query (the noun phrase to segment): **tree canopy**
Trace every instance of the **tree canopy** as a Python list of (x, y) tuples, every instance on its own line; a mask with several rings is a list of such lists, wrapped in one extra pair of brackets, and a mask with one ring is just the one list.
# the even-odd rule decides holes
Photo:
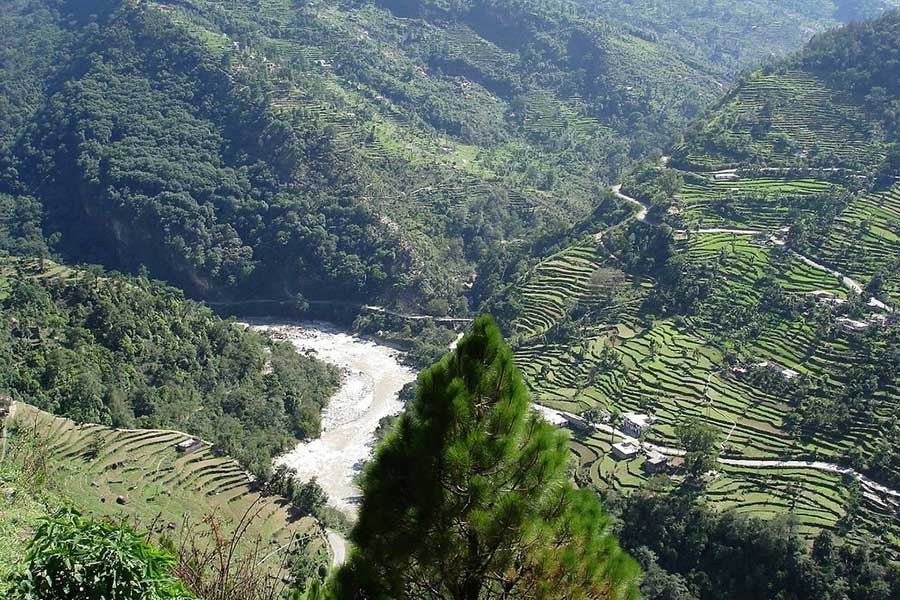
[(593, 493), (577, 489), (566, 479), (567, 437), (530, 409), (529, 397), (497, 326), (490, 317), (480, 317), (453, 353), (420, 374), (418, 396), (395, 430), (378, 450), (362, 481), (363, 503), (351, 538), (356, 546), (346, 565), (337, 573), (333, 588), (338, 598), (444, 598), (462, 600), (497, 598), (635, 598), (638, 570), (611, 534), (609, 521)]

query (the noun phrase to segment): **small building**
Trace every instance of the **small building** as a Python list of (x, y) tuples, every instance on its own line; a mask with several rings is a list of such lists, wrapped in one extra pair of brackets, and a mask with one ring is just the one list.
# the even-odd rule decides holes
[(189, 438), (178, 443), (175, 447), (177, 452), (186, 454), (197, 450), (202, 447), (202, 442), (197, 438)]
[(750, 365), (754, 368), (763, 368), (779, 374), (786, 379), (793, 379), (801, 375), (798, 371), (785, 367), (776, 362), (767, 361), (763, 361)]
[(818, 304), (829, 305), (835, 307), (840, 307), (848, 302), (845, 298), (838, 297), (835, 293), (824, 290), (819, 290), (808, 293)]
[(865, 319), (869, 324), (878, 327), (886, 327), (889, 323), (889, 317), (884, 314), (871, 314)]
[(796, 378), (801, 374), (797, 371), (789, 368), (783, 368), (780, 372), (784, 378), (790, 380)]
[(876, 298), (870, 297), (866, 305), (870, 310), (886, 312), (889, 313), (893, 312), (893, 309), (881, 301)]
[(653, 419), (649, 415), (641, 413), (624, 413), (622, 421), (622, 430), (627, 434), (633, 437), (639, 437), (648, 431), (652, 427)]
[(848, 333), (853, 333), (865, 331), (869, 327), (869, 323), (846, 317), (841, 317), (835, 320), (842, 330)]
[(714, 180), (718, 182), (736, 181), (740, 179), (739, 175), (734, 172), (724, 172), (720, 173), (714, 173)]
[(7, 417), (10, 412), (12, 404), (12, 400), (10, 396), (5, 394), (0, 393), (0, 417)]
[(566, 413), (564, 413), (563, 416), (568, 427), (575, 431), (587, 431), (593, 429), (593, 427), (590, 422), (580, 416)]
[(834, 299), (837, 297), (835, 293), (829, 291), (823, 290), (815, 290), (808, 294), (817, 300), (829, 300)]
[(639, 447), (630, 442), (620, 442), (612, 446), (612, 453), (615, 458), (619, 460), (624, 460), (633, 458), (637, 456), (639, 452)]
[(663, 472), (667, 469), (669, 462), (669, 458), (662, 454), (654, 451), (649, 454), (642, 466), (643, 470), (649, 473), (659, 473)]

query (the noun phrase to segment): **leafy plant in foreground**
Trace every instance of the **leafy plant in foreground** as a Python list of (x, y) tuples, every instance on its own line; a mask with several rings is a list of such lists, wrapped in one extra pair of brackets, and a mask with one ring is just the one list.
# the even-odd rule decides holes
[(75, 508), (64, 508), (42, 522), (29, 545), (25, 569), (18, 579), (15, 594), (23, 600), (189, 600), (196, 598), (171, 574), (177, 560), (172, 554), (149, 544), (136, 532), (127, 526), (83, 517)]

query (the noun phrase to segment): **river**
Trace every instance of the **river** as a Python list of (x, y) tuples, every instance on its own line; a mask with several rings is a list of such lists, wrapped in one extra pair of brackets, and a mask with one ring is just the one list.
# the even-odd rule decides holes
[(296, 470), (299, 478), (304, 481), (315, 477), (328, 495), (330, 504), (351, 518), (356, 516), (359, 490), (353, 481), (363, 464), (372, 455), (375, 430), (383, 417), (397, 414), (403, 409), (397, 395), (403, 386), (415, 379), (415, 372), (401, 362), (401, 353), (393, 348), (345, 332), (330, 324), (319, 322), (286, 323), (280, 321), (259, 319), (248, 321), (253, 330), (269, 332), (274, 338), (289, 341), (301, 352), (313, 352), (319, 359), (339, 367), (343, 373), (342, 384), (322, 413), (322, 433), (318, 439), (301, 443), (288, 453), (276, 459), (276, 464), (284, 464)]

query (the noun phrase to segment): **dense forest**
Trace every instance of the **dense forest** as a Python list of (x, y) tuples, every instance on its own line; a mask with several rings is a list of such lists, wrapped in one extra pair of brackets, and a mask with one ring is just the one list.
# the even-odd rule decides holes
[(62, 236), (57, 249), (70, 258), (135, 270), (140, 264), (196, 294), (211, 295), (228, 290), (253, 288), (263, 293), (317, 289), (322, 293), (379, 294), (387, 284), (398, 254), (383, 224), (353, 198), (357, 183), (323, 129), (305, 125), (300, 131), (271, 118), (263, 104), (263, 89), (234, 81), (206, 51), (169, 24), (164, 15), (141, 7), (100, 2), (92, 7), (80, 5), (79, 11), (99, 13), (93, 24), (80, 31), (68, 57), (57, 66), (56, 80), (66, 82), (47, 89), (48, 100), (11, 144), (6, 170), (9, 193), (33, 192), (45, 204), (45, 230)]
[(690, 495), (671, 490), (646, 490), (612, 502), (614, 512), (620, 520), (621, 542), (640, 563), (645, 573), (641, 591), (648, 600), (682, 600), (723, 598), (748, 599), (760, 598), (888, 600), (900, 594), (900, 567), (878, 546), (851, 547), (839, 544), (831, 532), (823, 531), (810, 545), (796, 533), (797, 524), (789, 514), (771, 521), (742, 516), (733, 511), (719, 512), (694, 500)]
[[(723, 12), (718, 4), (695, 8), (679, 29), (670, 11), (657, 8), (638, 17), (633, 10), (593, 2), (575, 5), (499, 0), (445, 4), (426, 1), (267, 3), (189, 1), (173, 3), (128, 0), (14, 0), (0, 14), (0, 31), (5, 32), (0, 80), (8, 91), (0, 102), (0, 193), (36, 199), (44, 209), (43, 230), (51, 250), (71, 259), (134, 272), (142, 265), (196, 297), (371, 300), (420, 309), (435, 301), (458, 315), (497, 291), (498, 279), (511, 280), (558, 244), (572, 226), (593, 216), (604, 187), (636, 157), (657, 153), (680, 127), (716, 98), (734, 72), (754, 59), (727, 50), (702, 53), (688, 41), (694, 29)], [(791, 30), (798, 44), (804, 32), (882, 10), (888, 3), (871, 2), (857, 15), (845, 14), (830, 2), (806, 2), (799, 10), (809, 27)], [(734, 28), (709, 34), (744, 42), (762, 33), (745, 25), (754, 18), (780, 19), (776, 3), (766, 2), (733, 16)]]
[(211, 311), (183, 298), (182, 292), (142, 276), (128, 277), (104, 272), (102, 268), (74, 271), (41, 261), (5, 258), (0, 265), (0, 356), (5, 367), (0, 374), (0, 386), (15, 399), (79, 421), (128, 428), (166, 428), (184, 430), (212, 442), (219, 451), (230, 454), (263, 479), (271, 472), (271, 458), (302, 439), (318, 436), (320, 410), (339, 382), (338, 371), (312, 358), (297, 354), (291, 345), (272, 342), (212, 315)]

